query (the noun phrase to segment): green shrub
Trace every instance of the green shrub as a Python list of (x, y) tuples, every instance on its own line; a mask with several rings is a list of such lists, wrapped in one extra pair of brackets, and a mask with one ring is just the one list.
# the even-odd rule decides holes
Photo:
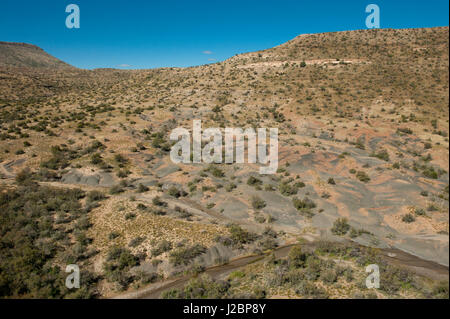
[(124, 192), (124, 189), (119, 185), (115, 185), (111, 187), (109, 192), (111, 193), (109, 194), (115, 195), (113, 194), (118, 194)]
[(414, 212), (416, 214), (414, 215), (421, 216), (425, 216), (426, 214), (425, 210), (421, 208), (416, 208)]
[(440, 281), (440, 282), (434, 285), (432, 290), (432, 294), (434, 298), (443, 299), (449, 299), (449, 282), (447, 281)]
[(167, 206), (167, 203), (161, 200), (162, 199), (158, 196), (157, 196), (152, 199), (152, 201), (153, 205), (158, 206)]
[(225, 176), (224, 172), (221, 169), (214, 165), (210, 165), (207, 170), (208, 171), (215, 177), (220, 178)]
[(265, 201), (261, 199), (261, 198), (257, 196), (253, 196), (252, 199), (252, 206), (255, 210), (259, 210), (265, 207), (266, 205)]
[(168, 194), (173, 197), (177, 198), (182, 197), (187, 195), (186, 191), (180, 190), (175, 186), (171, 186), (168, 190)]
[(285, 196), (289, 196), (297, 194), (298, 190), (298, 188), (287, 183), (281, 183), (279, 187), (280, 193)]
[(17, 173), (15, 180), (19, 185), (29, 185), (33, 184), (34, 176), (34, 175), (28, 167), (26, 167)]
[(230, 240), (231, 238), (233, 244), (235, 245), (246, 244), (253, 242), (257, 237), (256, 235), (247, 231), (243, 229), (239, 226), (235, 224), (233, 224), (227, 227), (230, 232)]
[(253, 186), (260, 185), (258, 186), (262, 185), (262, 181), (252, 176), (250, 176), (247, 181), (247, 184)]
[(232, 183), (227, 184), (225, 187), (225, 189), (227, 192), (231, 192), (233, 189), (237, 188), (236, 184)]
[(143, 243), (145, 241), (145, 237), (137, 237), (133, 239), (129, 242), (128, 246), (129, 245), (131, 247), (136, 247)]
[(169, 262), (175, 266), (182, 265), (187, 265), (191, 263), (193, 259), (203, 254), (207, 251), (206, 247), (203, 246), (199, 244), (195, 244), (195, 245), (188, 247), (181, 247), (174, 250), (170, 253), (169, 258)]
[(324, 288), (318, 287), (313, 283), (307, 281), (303, 281), (297, 286), (296, 291), (295, 289), (296, 294), (315, 299), (328, 299), (328, 295)]
[(294, 207), (298, 210), (303, 214), (309, 217), (313, 216), (313, 214), (311, 210), (316, 207), (316, 204), (311, 200), (307, 197), (306, 197), (302, 200), (301, 200), (298, 198), (293, 198), (293, 203)]
[(228, 291), (230, 287), (229, 283), (225, 281), (217, 281), (212, 279), (206, 275), (202, 275), (202, 276), (192, 279), (181, 289), (173, 289), (165, 292), (160, 296), (164, 299), (210, 299), (231, 298)]
[(162, 240), (156, 247), (151, 250), (152, 257), (156, 257), (160, 255), (173, 249), (173, 245), (171, 242), (166, 240)]
[(336, 282), (338, 277), (337, 276), (336, 272), (332, 269), (327, 269), (329, 270), (326, 270), (321, 273), (320, 278), (324, 283), (328, 284), (332, 284)]
[(91, 163), (94, 165), (98, 165), (103, 163), (103, 160), (100, 154), (98, 153), (96, 153), (91, 156)]
[(406, 223), (411, 223), (415, 221), (416, 220), (414, 216), (415, 215), (413, 215), (409, 213), (402, 216), (402, 221)]
[(122, 164), (123, 164), (123, 165), (128, 163), (128, 159), (123, 156), (124, 155), (119, 154), (115, 154), (114, 159), (117, 163)]
[(149, 191), (149, 188), (146, 186), (140, 183), (138, 186), (137, 191), (139, 193), (143, 193)]
[(385, 161), (389, 161), (389, 154), (386, 149), (382, 149), (381, 151), (375, 152), (370, 155), (371, 157), (375, 157)]
[(345, 235), (350, 229), (350, 225), (348, 224), (348, 220), (345, 218), (339, 218), (333, 223), (333, 227), (331, 228), (331, 232), (336, 235), (341, 236)]
[(128, 172), (125, 170), (119, 170), (117, 173), (117, 177), (122, 178), (126, 178), (128, 176)]
[(104, 200), (107, 197), (102, 192), (95, 190), (91, 191), (87, 194), (87, 200), (91, 202)]
[(304, 253), (300, 245), (298, 245), (291, 248), (291, 249), (288, 256), (289, 266), (294, 269), (299, 268), (303, 268), (305, 267), (308, 254)]
[(356, 177), (361, 181), (365, 183), (370, 181), (370, 177), (363, 171), (359, 171), (356, 173)]
[(411, 129), (409, 128), (398, 128), (397, 130), (397, 134), (401, 135), (406, 134), (411, 134), (413, 133)]

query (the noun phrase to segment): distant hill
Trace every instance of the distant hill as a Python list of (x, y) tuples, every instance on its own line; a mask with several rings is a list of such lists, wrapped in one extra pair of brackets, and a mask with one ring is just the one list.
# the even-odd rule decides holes
[(76, 68), (50, 55), (40, 48), (34, 45), (22, 43), (4, 42), (0, 42), (0, 67), (34, 68), (41, 69), (64, 70), (74, 69)]
[[(435, 115), (437, 111), (448, 114), (448, 49), (449, 27), (415, 29), (375, 29), (300, 35), (290, 41), (269, 49), (236, 55), (224, 61), (202, 66), (185, 68), (162, 68), (150, 70), (124, 70), (106, 69), (84, 70), (73, 67), (51, 56), (36, 46), (29, 44), (0, 42), (0, 100), (11, 101), (52, 96), (59, 92), (83, 92), (87, 90), (103, 90), (105, 95), (111, 96), (113, 86), (119, 91), (132, 90), (137, 85), (147, 86), (154, 85), (157, 89), (171, 86), (175, 90), (188, 87), (197, 92), (197, 98), (203, 101), (209, 95), (212, 103), (216, 103), (219, 99), (221, 104), (232, 101), (226, 97), (238, 87), (245, 93), (235, 92), (234, 99), (249, 99), (249, 108), (265, 106), (271, 98), (273, 103), (284, 104), (301, 109), (304, 114), (334, 113), (337, 117), (354, 115), (364, 108), (381, 99), (395, 105), (414, 105), (414, 113), (423, 112)], [(156, 96), (157, 100), (168, 98), (173, 99), (173, 93), (168, 96)], [(207, 85), (222, 88), (218, 92)]]
[(134, 74), (128, 71), (109, 69), (87, 70), (76, 68), (52, 56), (37, 46), (30, 44), (22, 43), (0, 42), (0, 105), (2, 101), (46, 98), (63, 91), (82, 89), (86, 89), (92, 86), (100, 86), (118, 82), (127, 74)]

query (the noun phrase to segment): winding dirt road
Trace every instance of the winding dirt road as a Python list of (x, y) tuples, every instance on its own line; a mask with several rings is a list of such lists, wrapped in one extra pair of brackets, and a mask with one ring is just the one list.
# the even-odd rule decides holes
[[(449, 276), (449, 268), (434, 262), (425, 260), (397, 249), (382, 249), (379, 252), (383, 259), (390, 264), (405, 267), (420, 275), (437, 280), (448, 280)], [(169, 279), (162, 282), (156, 283), (138, 291), (125, 293), (113, 297), (113, 299), (156, 299), (160, 298), (162, 293), (169, 290), (183, 287), (190, 279), (195, 277), (192, 275), (188, 275), (177, 278)], [(247, 256), (235, 259), (224, 265), (211, 267), (206, 269), (205, 273), (215, 280), (234, 271), (253, 263), (263, 261), (268, 259), (272, 252), (269, 252), (263, 255), (257, 255)], [(290, 244), (279, 248), (273, 251), (276, 258), (283, 258), (287, 256), (290, 250), (295, 244)], [(302, 244), (302, 246), (314, 246), (315, 242)]]
[[(132, 298), (141, 299), (159, 299), (162, 293), (171, 289), (182, 288), (190, 279), (194, 277), (192, 274), (174, 279), (170, 279), (161, 283), (157, 283), (138, 291), (123, 294), (113, 297), (113, 299), (128, 299)], [(268, 259), (272, 252), (261, 255), (253, 255), (237, 258), (224, 265), (210, 267), (206, 269), (204, 273), (210, 276), (211, 278), (216, 279), (233, 271), (255, 262), (259, 262)], [(287, 256), (291, 248), (294, 244), (283, 246), (273, 251), (276, 258), (282, 258)]]

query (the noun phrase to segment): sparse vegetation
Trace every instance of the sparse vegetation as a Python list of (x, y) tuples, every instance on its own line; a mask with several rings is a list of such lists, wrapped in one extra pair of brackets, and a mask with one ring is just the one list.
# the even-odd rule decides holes
[[(346, 242), (358, 241), (374, 247), (413, 245), (415, 254), (441, 262), (447, 258), (448, 232), (448, 27), (443, 28), (366, 30), (303, 35), (277, 47), (258, 52), (240, 54), (228, 60), (190, 68), (165, 68), (133, 71), (109, 69), (80, 70), (67, 65), (26, 44), (0, 44), (0, 298), (107, 298), (125, 289), (133, 290), (169, 277), (193, 276), (185, 288), (164, 292), (166, 298), (255, 298), (278, 297), (322, 298), (448, 298), (448, 282), (436, 282), (389, 264), (377, 248), (369, 248)], [(259, 164), (201, 164), (173, 163), (168, 156), (174, 142), (168, 138), (175, 127), (188, 127), (192, 119), (202, 118), (203, 127), (279, 128), (279, 166), (275, 174), (258, 174)], [(200, 275), (207, 267), (234, 263), (233, 258), (246, 255), (256, 260), (219, 280)], [(82, 270), (82, 289), (69, 291), (64, 285), (65, 265), (76, 262)], [(380, 289), (368, 292), (364, 287), (365, 265), (378, 263), (383, 278)], [(326, 228), (341, 238), (329, 237), (346, 244), (304, 241), (322, 235)], [(274, 249), (296, 241), (301, 242), (283, 259)], [(11, 59), (20, 50), (21, 61)], [(439, 238), (429, 245), (430, 238)]]

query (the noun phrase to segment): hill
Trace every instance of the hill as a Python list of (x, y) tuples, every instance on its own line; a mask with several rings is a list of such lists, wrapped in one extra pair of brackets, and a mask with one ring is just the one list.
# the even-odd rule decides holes
[(40, 48), (34, 45), (24, 43), (4, 42), (0, 42), (0, 67), (29, 68), (57, 70), (72, 70), (74, 67), (50, 55)]

